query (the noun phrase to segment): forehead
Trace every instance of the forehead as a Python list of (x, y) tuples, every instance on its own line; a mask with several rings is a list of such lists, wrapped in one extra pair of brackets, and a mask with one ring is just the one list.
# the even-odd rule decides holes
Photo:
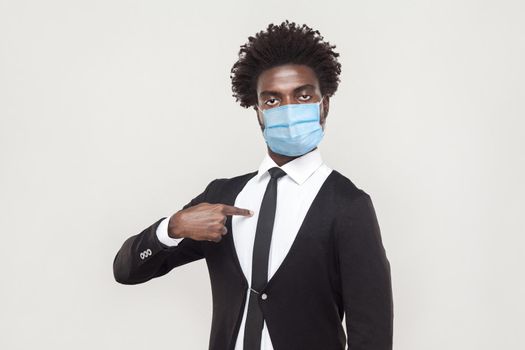
[(287, 64), (270, 68), (262, 72), (259, 76), (257, 82), (257, 94), (266, 91), (273, 91), (290, 92), (299, 86), (306, 85), (313, 85), (317, 91), (319, 88), (319, 83), (316, 75), (312, 68), (305, 65), (291, 64)]

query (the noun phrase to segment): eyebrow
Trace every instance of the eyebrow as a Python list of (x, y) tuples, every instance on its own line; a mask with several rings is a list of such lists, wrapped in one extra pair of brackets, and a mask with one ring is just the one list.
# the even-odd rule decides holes
[[(304, 84), (306, 85), (302, 85), (294, 89), (293, 92), (296, 93), (301, 90), (303, 90), (307, 88), (309, 88), (316, 89), (314, 88), (316, 87), (311, 84)], [(271, 91), (265, 90), (267, 91), (263, 91), (258, 95), (261, 97), (264, 95), (276, 95), (280, 96), (282, 94), (276, 91)]]

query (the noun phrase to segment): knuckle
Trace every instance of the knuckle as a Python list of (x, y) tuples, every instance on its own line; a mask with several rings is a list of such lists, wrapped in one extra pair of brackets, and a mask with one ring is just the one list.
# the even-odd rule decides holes
[(179, 211), (174, 215), (176, 220), (177, 219), (178, 219), (182, 221), (185, 220), (187, 212), (186, 210), (182, 210), (180, 211)]

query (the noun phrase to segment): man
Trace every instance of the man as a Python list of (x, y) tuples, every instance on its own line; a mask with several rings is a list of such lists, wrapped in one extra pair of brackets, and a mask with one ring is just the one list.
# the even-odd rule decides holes
[[(127, 239), (115, 257), (113, 266), (115, 279), (122, 284), (138, 284), (166, 274), (176, 267), (202, 258), (206, 259), (212, 287), (213, 311), (209, 348), (215, 350), (298, 350), (343, 350), (347, 341), (350, 350), (384, 350), (392, 348), (393, 307), (389, 264), (382, 243), (380, 231), (370, 196), (340, 173), (324, 164), (317, 146), (323, 137), (329, 106), (329, 99), (338, 88), (340, 69), (339, 56), (317, 31), (285, 21), (278, 26), (271, 24), (241, 47), (238, 60), (232, 68), (233, 95), (244, 108), (253, 107), (267, 145), (267, 152), (257, 171), (230, 178), (221, 178), (211, 181), (204, 191), (171, 216), (159, 220), (140, 233)], [(345, 314), (348, 337), (341, 325)]]

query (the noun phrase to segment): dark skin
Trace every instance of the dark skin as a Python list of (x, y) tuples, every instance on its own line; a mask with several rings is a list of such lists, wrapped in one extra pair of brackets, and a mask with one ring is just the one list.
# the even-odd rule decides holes
[[(313, 69), (305, 65), (287, 64), (265, 70), (259, 75), (257, 83), (257, 104), (254, 108), (256, 112), (257, 120), (262, 132), (264, 129), (264, 119), (261, 111), (288, 104), (313, 103), (321, 101), (322, 97), (318, 79)], [(182, 238), (186, 237), (196, 240), (204, 240), (216, 242), (220, 242), (223, 235), (227, 234), (226, 221), (228, 215), (252, 216), (254, 214), (250, 210), (219, 203), (215, 204), (205, 203), (199, 204), (177, 212), (170, 217), (168, 228), (168, 235), (173, 238)], [(292, 160), (300, 156), (291, 157), (273, 152), (267, 145), (268, 154), (278, 166), (282, 166)], [(320, 123), (324, 131), (324, 129), (329, 108), (329, 97), (325, 96), (321, 105), (321, 112)]]
[[(263, 116), (262, 111), (283, 105), (292, 104), (312, 103), (319, 102), (322, 97), (318, 79), (313, 69), (306, 65), (286, 64), (263, 71), (258, 78), (257, 87), (258, 104), (254, 107), (261, 130), (264, 130)], [(267, 145), (269, 155), (278, 166), (282, 166), (288, 162), (300, 156), (291, 157), (273, 152)], [(329, 97), (325, 96), (321, 105), (321, 110), (320, 123), (324, 131), (325, 124), (329, 109)]]

